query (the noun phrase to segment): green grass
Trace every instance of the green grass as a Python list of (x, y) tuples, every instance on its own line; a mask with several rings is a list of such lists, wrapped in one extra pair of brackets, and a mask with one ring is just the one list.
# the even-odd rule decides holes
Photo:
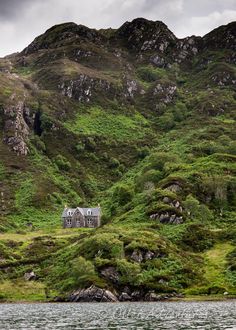
[(88, 135), (95, 135), (110, 139), (114, 139), (119, 142), (122, 141), (131, 141), (135, 140), (142, 139), (148, 131), (148, 122), (140, 113), (136, 112), (128, 116), (129, 115), (111, 113), (107, 110), (97, 107), (93, 107), (83, 114), (79, 113), (74, 121), (67, 122), (65, 125), (66, 128), (71, 131), (76, 133)]
[(2, 282), (0, 282), (0, 301), (15, 302), (28, 302), (45, 301), (45, 284), (40, 282), (30, 281), (27, 282), (23, 280), (18, 279), (16, 280), (6, 280)]
[(218, 286), (226, 287), (227, 289), (228, 284), (224, 274), (227, 264), (226, 256), (234, 249), (234, 248), (235, 247), (228, 243), (218, 243), (211, 249), (204, 254), (205, 264), (204, 273), (204, 277), (207, 281), (207, 282), (215, 285)]

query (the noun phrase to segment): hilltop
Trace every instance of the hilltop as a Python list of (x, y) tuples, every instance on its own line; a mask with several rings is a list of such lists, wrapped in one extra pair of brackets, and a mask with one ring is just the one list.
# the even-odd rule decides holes
[[(67, 23), (54, 26), (38, 37), (22, 51), (0, 59), (0, 281), (0, 300), (44, 300), (47, 295), (52, 299), (56, 296), (66, 297), (76, 289), (88, 287), (92, 284), (110, 290), (123, 300), (158, 299), (155, 295), (198, 294), (235, 294), (236, 275), (235, 264), (236, 181), (235, 176), (236, 145), (235, 102), (236, 22), (221, 26), (202, 37), (192, 36), (179, 40), (163, 22), (138, 18), (130, 22), (126, 22), (118, 29), (105, 29), (97, 30), (73, 23)], [(73, 207), (95, 205), (101, 204), (103, 214), (101, 229), (61, 230), (60, 216), (65, 204)], [(35, 283), (23, 281), (23, 275), (32, 270), (38, 275)], [(14, 287), (21, 293), (16, 294)]]

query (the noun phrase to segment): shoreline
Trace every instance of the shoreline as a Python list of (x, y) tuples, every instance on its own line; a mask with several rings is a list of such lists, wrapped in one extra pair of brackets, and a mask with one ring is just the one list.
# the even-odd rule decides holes
[(236, 300), (236, 295), (230, 296), (224, 297), (226, 296), (217, 296), (211, 295), (213, 296), (188, 296), (181, 298), (176, 298), (164, 299), (156, 301), (146, 301), (142, 300), (136, 301), (128, 301), (106, 302), (100, 302), (96, 301), (90, 302), (78, 301), (80, 302), (62, 301), (23, 301), (25, 300), (19, 301), (0, 301), (0, 305), (3, 304), (46, 304), (50, 303), (51, 304), (84, 304), (99, 304), (101, 303), (105, 304), (110, 303), (115, 304), (120, 303), (124, 304), (131, 303), (163, 303), (169, 302), (167, 303), (176, 302), (221, 302), (225, 302), (229, 301)]

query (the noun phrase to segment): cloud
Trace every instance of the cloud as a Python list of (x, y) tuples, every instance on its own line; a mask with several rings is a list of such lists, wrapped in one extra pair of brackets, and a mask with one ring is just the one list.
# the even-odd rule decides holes
[(25, 8), (25, 7), (31, 3), (32, 5), (32, 1), (30, 0), (1, 0), (0, 3), (0, 18), (3, 20), (13, 20), (17, 15), (18, 17)]
[(25, 47), (38, 35), (42, 33), (53, 25), (65, 22), (72, 21), (78, 24), (83, 24), (93, 28), (120, 27), (126, 20), (131, 20), (137, 17), (143, 17), (153, 20), (161, 20), (179, 37), (184, 37), (188, 35), (203, 35), (219, 25), (228, 23), (235, 19), (236, 5), (235, 0), (151, 0), (44, 0), (0, 0), (0, 57), (16, 51), (20, 51)]
[(215, 11), (206, 16), (194, 16), (189, 18), (186, 22), (186, 26), (182, 25), (182, 27), (176, 28), (176, 35), (179, 37), (184, 37), (188, 34), (191, 35), (196, 34), (196, 30), (198, 33), (198, 35), (202, 36), (221, 25), (223, 25), (227, 24), (232, 21), (235, 20), (236, 14), (236, 10), (225, 10), (221, 12)]

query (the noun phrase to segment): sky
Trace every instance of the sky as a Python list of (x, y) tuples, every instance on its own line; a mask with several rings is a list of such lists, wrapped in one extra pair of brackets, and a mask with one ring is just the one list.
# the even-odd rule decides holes
[(126, 21), (130, 21), (135, 18), (142, 17), (153, 20), (162, 20), (176, 36), (180, 38), (192, 35), (198, 35), (202, 36), (218, 26), (223, 25), (236, 20), (236, 0), (0, 0), (0, 57), (19, 51), (26, 47), (35, 37), (43, 33), (53, 25), (65, 22), (74, 22), (78, 24), (82, 24), (92, 28), (116, 28), (122, 25)]

